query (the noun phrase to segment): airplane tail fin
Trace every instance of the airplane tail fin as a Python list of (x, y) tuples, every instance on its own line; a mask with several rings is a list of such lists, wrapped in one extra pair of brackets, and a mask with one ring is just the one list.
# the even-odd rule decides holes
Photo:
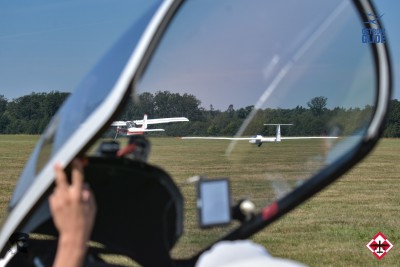
[(294, 125), (292, 124), (263, 124), (266, 125), (272, 125), (277, 126), (276, 131), (276, 137), (275, 141), (277, 142), (281, 142), (281, 127), (279, 126), (284, 125)]
[(147, 129), (147, 114), (144, 114), (143, 122), (142, 127), (142, 129)]
[(276, 136), (276, 142), (281, 142), (281, 132), (280, 125), (277, 125)]

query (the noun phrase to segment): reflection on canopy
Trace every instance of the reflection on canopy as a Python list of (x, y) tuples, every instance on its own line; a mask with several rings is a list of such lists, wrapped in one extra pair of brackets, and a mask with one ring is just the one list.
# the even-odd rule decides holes
[[(219, 1), (208, 7), (207, 1), (190, 1), (185, 3), (167, 31), (142, 77), (137, 83), (138, 103), (129, 103), (120, 119), (132, 119), (140, 117), (145, 113), (153, 117), (184, 116), (189, 118), (189, 123), (166, 126), (164, 135), (149, 135), (154, 147), (149, 161), (170, 171), (177, 184), (183, 184), (190, 177), (197, 175), (212, 177), (229, 177), (235, 201), (244, 198), (252, 200), (258, 209), (284, 196), (324, 167), (333, 162), (357, 144), (372, 116), (376, 84), (371, 52), (367, 46), (362, 46), (360, 39), (360, 21), (356, 12), (347, 1), (316, 2), (312, 1), (288, 1), (284, 3), (273, 1)], [(177, 140), (159, 138), (163, 136), (246, 137), (257, 135), (272, 137), (277, 135), (275, 127), (264, 126), (268, 123), (293, 124), (293, 126), (281, 128), (282, 136), (338, 136), (338, 139), (317, 139), (287, 140), (277, 143), (268, 143), (258, 148), (245, 141), (235, 140)], [(186, 186), (181, 189), (188, 204), (186, 210), (194, 209), (194, 192)], [(185, 223), (191, 235), (197, 234), (190, 216)]]

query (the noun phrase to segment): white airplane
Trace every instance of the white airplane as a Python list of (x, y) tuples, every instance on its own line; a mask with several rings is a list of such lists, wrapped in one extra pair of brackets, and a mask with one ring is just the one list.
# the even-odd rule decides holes
[(272, 125), (277, 126), (276, 131), (276, 136), (274, 137), (264, 137), (261, 135), (257, 135), (250, 137), (182, 137), (182, 139), (192, 139), (213, 140), (247, 140), (250, 142), (249, 143), (257, 145), (259, 147), (263, 144), (261, 143), (270, 142), (281, 142), (281, 140), (286, 140), (307, 139), (335, 139), (339, 137), (333, 136), (323, 136), (291, 137), (282, 137), (281, 134), (281, 126), (284, 125), (294, 125), (292, 124), (263, 124), (266, 125)]
[[(127, 135), (143, 134), (143, 133), (147, 132), (166, 131), (163, 129), (149, 129), (146, 127), (150, 124), (158, 124), (174, 122), (183, 122), (188, 121), (190, 120), (185, 117), (176, 117), (168, 118), (152, 119), (148, 119), (147, 113), (146, 115), (145, 113), (143, 120), (125, 121), (115, 121), (110, 125), (116, 127), (117, 127), (117, 132), (115, 138), (117, 137), (119, 133), (123, 133)], [(141, 125), (141, 128), (136, 126)]]

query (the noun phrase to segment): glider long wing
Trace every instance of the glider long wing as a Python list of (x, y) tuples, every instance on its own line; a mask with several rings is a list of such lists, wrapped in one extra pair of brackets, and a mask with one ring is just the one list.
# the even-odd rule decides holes
[(282, 137), (279, 139), (284, 140), (290, 140), (307, 139), (336, 139), (339, 137), (335, 136), (310, 136), (308, 137)]
[(239, 138), (231, 137), (181, 137), (181, 139), (190, 139), (207, 140), (255, 140), (258, 138), (254, 137), (249, 137), (245, 138), (237, 137)]

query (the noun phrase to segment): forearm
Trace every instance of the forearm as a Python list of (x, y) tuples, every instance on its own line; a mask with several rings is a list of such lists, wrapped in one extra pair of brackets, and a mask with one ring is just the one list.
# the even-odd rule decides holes
[(58, 247), (56, 256), (53, 267), (77, 267), (82, 266), (87, 249), (86, 240), (83, 238), (79, 238), (72, 236), (60, 236), (58, 243)]
[(87, 243), (89, 239), (93, 228), (96, 211), (96, 205), (94, 197), (90, 189), (84, 185), (83, 166), (82, 162), (74, 159), (72, 171), (72, 184), (68, 183), (67, 176), (59, 164), (55, 166), (56, 178), (56, 186), (52, 194), (49, 198), (49, 202), (54, 224), (59, 233), (58, 247), (54, 262), (53, 267), (79, 267), (83, 265), (87, 249)]

